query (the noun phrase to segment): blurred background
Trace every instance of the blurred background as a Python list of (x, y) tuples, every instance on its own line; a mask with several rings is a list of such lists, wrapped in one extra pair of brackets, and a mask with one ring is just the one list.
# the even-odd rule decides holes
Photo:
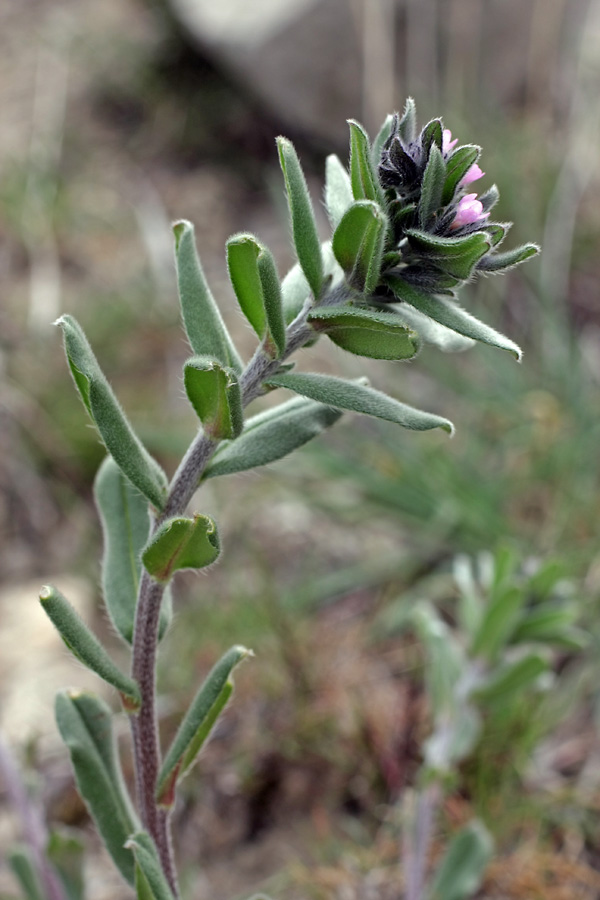
[[(53, 820), (88, 831), (90, 899), (126, 897), (93, 837), (52, 721), (52, 694), (65, 685), (99, 686), (67, 657), (35, 602), (42, 582), (54, 581), (124, 658), (102, 615), (99, 594), (100, 529), (91, 498), (92, 479), (104, 452), (72, 387), (54, 320), (64, 311), (77, 315), (118, 395), (147, 444), (171, 473), (195, 430), (195, 417), (183, 397), (180, 372), (188, 353), (178, 316), (169, 223), (177, 217), (193, 220), (206, 273), (233, 333), (248, 355), (254, 349), (226, 276), (224, 242), (233, 231), (253, 231), (274, 251), (282, 275), (292, 264), (286, 206), (273, 138), (282, 132), (294, 141), (306, 171), (325, 240), (328, 226), (320, 202), (325, 155), (347, 156), (346, 118), (358, 118), (374, 135), (385, 116), (414, 95), (421, 123), (440, 114), (459, 142), (483, 145), (484, 186), (499, 185), (498, 221), (515, 221), (507, 247), (529, 239), (542, 243), (543, 255), (520, 269), (470, 285), (461, 302), (524, 346), (522, 365), (486, 346), (450, 356), (429, 348), (411, 365), (363, 362), (321, 342), (310, 352), (313, 369), (368, 376), (399, 399), (451, 417), (457, 437), (413, 433), (348, 416), (328, 435), (269, 470), (210, 482), (197, 502), (219, 522), (225, 550), (218, 568), (177, 584), (177, 614), (162, 656), (163, 727), (168, 736), (210, 664), (233, 642), (253, 646), (258, 658), (237, 677), (237, 698), (186, 788), (176, 821), (179, 855), (194, 896), (224, 900), (263, 885), (280, 897), (386, 898), (396, 875), (396, 845), (386, 829), (388, 811), (414, 779), (428, 726), (421, 651), (412, 634), (395, 634), (393, 609), (417, 596), (452, 605), (451, 558), (511, 546), (523, 562), (555, 560), (573, 584), (591, 640), (588, 651), (563, 658), (552, 698), (509, 710), (494, 733), (485, 735), (444, 805), (446, 826), (481, 814), (511, 865), (492, 867), (486, 897), (598, 897), (600, 772), (597, 715), (600, 561), (597, 541), (600, 349), (600, 2), (596, 0), (201, 0), (23, 0), (0, 7), (0, 269), (0, 725)], [(0, 848), (19, 830), (6, 807), (0, 815)], [(0, 869), (1, 887), (13, 897), (10, 875)]]

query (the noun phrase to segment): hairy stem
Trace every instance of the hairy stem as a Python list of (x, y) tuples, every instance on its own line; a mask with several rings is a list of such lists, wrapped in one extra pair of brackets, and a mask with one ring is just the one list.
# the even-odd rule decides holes
[[(169, 812), (158, 807), (156, 801), (156, 788), (161, 759), (156, 704), (156, 665), (160, 609), (165, 587), (144, 572), (140, 585), (136, 611), (133, 646), (132, 675), (140, 687), (141, 705), (138, 714), (131, 717), (133, 737), (137, 795), (143, 825), (155, 841), (164, 872), (175, 895), (179, 897), (170, 833)], [(190, 446), (173, 478), (164, 509), (154, 524), (154, 532), (167, 519), (184, 513), (198, 486), (200, 477), (219, 443), (200, 432)], [(309, 308), (308, 304), (287, 330), (287, 346), (283, 359), (275, 360), (266, 355), (261, 344), (240, 378), (244, 408), (263, 392), (262, 382), (278, 370), (283, 360), (305, 344), (313, 334), (306, 321)]]

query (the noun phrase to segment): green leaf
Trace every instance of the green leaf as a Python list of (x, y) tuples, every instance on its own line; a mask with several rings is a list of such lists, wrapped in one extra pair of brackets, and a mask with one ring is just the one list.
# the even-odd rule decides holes
[(135, 885), (138, 898), (157, 900), (176, 900), (164, 874), (156, 848), (150, 836), (146, 832), (138, 831), (127, 838), (126, 849), (132, 853), (136, 863), (135, 876)]
[(292, 143), (284, 137), (278, 137), (277, 142), (281, 167), (284, 176), (291, 219), (293, 238), (298, 259), (315, 299), (319, 298), (324, 280), (320, 244), (311, 201), (303, 172), (297, 155)]
[(522, 589), (516, 586), (509, 585), (502, 590), (497, 591), (485, 610), (479, 627), (474, 637), (471, 652), (475, 656), (480, 656), (490, 661), (495, 658), (510, 640), (515, 629), (520, 620), (526, 597)]
[[(445, 710), (430, 737), (424, 742), (423, 751), (425, 771), (429, 774), (443, 777), (456, 770), (457, 765), (468, 757), (473, 751), (482, 732), (482, 718), (473, 704), (461, 698), (456, 698), (453, 707)], [(460, 691), (459, 685), (456, 691)]]
[(223, 366), (232, 368), (238, 373), (242, 371), (243, 366), (206, 280), (197, 252), (193, 224), (185, 220), (174, 222), (175, 252), (179, 296), (185, 329), (194, 354), (213, 357), (219, 360)]
[(442, 198), (446, 175), (446, 164), (437, 144), (432, 144), (422, 183), (418, 209), (419, 224), (421, 228), (426, 228), (432, 218), (442, 205)]
[(267, 332), (273, 346), (271, 355), (275, 358), (282, 356), (285, 350), (285, 326), (282, 307), (281, 287), (274, 260), (270, 251), (265, 247), (251, 234), (242, 234), (231, 237), (227, 243), (227, 255), (230, 278), (242, 310), (259, 337), (263, 338)]
[(413, 98), (409, 97), (406, 101), (404, 111), (398, 125), (398, 131), (404, 143), (407, 144), (411, 143), (416, 139), (417, 133), (416, 107)]
[(63, 884), (67, 900), (84, 900), (85, 894), (84, 867), (84, 856), (85, 848), (77, 833), (64, 828), (52, 830), (46, 850), (46, 855), (56, 870)]
[(112, 728), (112, 713), (103, 701), (92, 694), (73, 691), (63, 691), (56, 696), (55, 711), (58, 728), (70, 754), (78, 789), (86, 804), (107, 849), (124, 878), (132, 885), (134, 878), (134, 867), (132, 853), (124, 847), (128, 837), (139, 827), (126, 790), (116, 752), (116, 746)]
[(326, 405), (309, 400), (297, 398), (265, 411), (247, 420), (241, 436), (231, 443), (220, 446), (205, 470), (204, 478), (236, 473), (272, 463), (286, 456), (318, 435), (325, 429), (333, 425), (341, 417), (341, 412)]
[(347, 305), (318, 308), (309, 314), (308, 321), (315, 330), (324, 332), (336, 344), (346, 351), (371, 358), (399, 360), (413, 358), (420, 348), (420, 342), (417, 334), (404, 326), (398, 316), (394, 313)]
[(466, 900), (476, 894), (482, 883), (485, 869), (493, 853), (493, 844), (492, 839), (482, 823), (477, 820), (471, 822), (458, 833), (449, 846), (438, 869), (431, 888), (430, 900)]
[(64, 642), (77, 659), (118, 690), (128, 711), (134, 711), (140, 707), (141, 699), (137, 684), (117, 667), (98, 640), (63, 595), (53, 586), (44, 586), (40, 594), (40, 601), (44, 610), (56, 628)]
[(325, 205), (332, 228), (336, 228), (348, 208), (353, 202), (352, 188), (348, 172), (338, 157), (334, 154), (327, 157), (325, 167)]
[(475, 145), (464, 145), (456, 149), (449, 157), (446, 162), (447, 172), (443, 190), (442, 201), (443, 206), (449, 204), (452, 200), (459, 184), (473, 164), (478, 160), (481, 152), (481, 148)]
[(428, 693), (435, 715), (439, 716), (453, 707), (454, 688), (465, 666), (464, 654), (460, 646), (453, 636), (449, 628), (432, 605), (424, 601), (415, 606), (411, 618), (427, 652), (428, 662), (426, 669), (426, 676), (428, 684)]
[(262, 247), (257, 258), (258, 273), (260, 280), (269, 336), (272, 345), (269, 349), (272, 358), (279, 358), (285, 354), (286, 340), (285, 325), (283, 313), (280, 282), (275, 262), (271, 253), (266, 247)]
[(241, 309), (260, 339), (264, 336), (266, 328), (266, 322), (261, 283), (258, 271), (257, 261), (261, 246), (253, 234), (242, 233), (230, 237), (226, 244), (227, 263), (230, 278)]
[(150, 519), (147, 501), (123, 474), (112, 458), (107, 456), (99, 468), (94, 485), (94, 494), (102, 525), (104, 540), (104, 553), (102, 567), (102, 583), (104, 600), (111, 620), (116, 629), (128, 643), (132, 644), (136, 603), (141, 573), (140, 553), (148, 538), (150, 529)]
[(533, 651), (518, 659), (505, 662), (498, 666), (490, 675), (483, 684), (474, 691), (474, 696), (479, 702), (490, 703), (507, 698), (521, 696), (521, 692), (528, 687), (543, 674), (549, 670), (549, 664), (548, 655), (539, 651)]
[(434, 236), (422, 231), (412, 230), (407, 230), (406, 234), (411, 248), (415, 254), (425, 258), (434, 263), (438, 269), (456, 279), (467, 280), (472, 274), (477, 264), (490, 249), (491, 243), (487, 232), (476, 232), (464, 237), (450, 238)]
[(199, 569), (212, 564), (217, 558), (220, 552), (220, 542), (215, 522), (210, 517), (196, 514), (193, 519), (182, 517), (175, 517), (167, 520), (159, 527), (142, 552), (142, 561), (146, 569), (156, 581), (167, 583), (175, 572), (182, 569)]
[(241, 390), (237, 373), (233, 369), (223, 367), (216, 359), (195, 356), (188, 360), (184, 366), (184, 384), (187, 396), (202, 423), (205, 434), (215, 440), (236, 438), (243, 426), (243, 414)]
[(474, 341), (440, 324), (407, 303), (401, 303), (393, 307), (396, 314), (405, 324), (418, 333), (424, 342), (433, 344), (444, 352), (462, 352), (474, 346)]
[(375, 289), (379, 280), (385, 235), (386, 219), (379, 206), (373, 202), (364, 200), (353, 203), (344, 214), (333, 236), (332, 248), (337, 261), (348, 276), (349, 283), (361, 292), (372, 293)]
[(540, 252), (540, 247), (532, 242), (501, 253), (490, 253), (483, 257), (478, 264), (478, 269), (485, 272), (500, 272), (516, 266), (531, 258)]
[(378, 177), (372, 162), (370, 145), (368, 135), (362, 126), (355, 120), (349, 118), (348, 123), (350, 130), (350, 177), (353, 195), (355, 200), (370, 200), (377, 203), (385, 208), (385, 201)]
[(160, 510), (165, 503), (167, 489), (167, 479), (162, 469), (150, 455), (134, 432), (100, 368), (82, 329), (73, 317), (64, 314), (55, 323), (62, 328), (66, 354), (75, 381), (87, 410), (95, 423), (108, 450), (117, 464), (134, 485)]
[(485, 233), (477, 232), (461, 237), (447, 237), (439, 236), (415, 229), (407, 229), (405, 233), (411, 248), (416, 254), (427, 257), (436, 261), (443, 261), (457, 257), (488, 251), (490, 244)]
[(433, 144), (435, 144), (440, 152), (442, 151), (443, 135), (443, 127), (441, 119), (437, 118), (430, 121), (423, 129), (420, 136), (421, 145), (427, 158), (429, 157), (430, 151)]
[(490, 212), (493, 207), (495, 206), (499, 199), (499, 191), (496, 185), (494, 184), (485, 192), (479, 195), (478, 199), (482, 204), (483, 208), (483, 212)]
[[(94, 494), (101, 521), (104, 540), (104, 553), (102, 563), (102, 585), (104, 601), (111, 620), (115, 628), (128, 643), (132, 644), (138, 591), (142, 568), (141, 552), (148, 539), (150, 531), (150, 519), (147, 501), (123, 474), (112, 458), (107, 456), (99, 468), (94, 485)], [(159, 634), (163, 637), (171, 620), (171, 610), (170, 597), (164, 596), (162, 601)]]
[(394, 126), (395, 116), (391, 114), (388, 114), (374, 140), (371, 149), (371, 159), (374, 170), (377, 175), (383, 149), (384, 145), (391, 135)]
[(492, 247), (496, 247), (501, 243), (512, 226), (512, 223), (507, 223), (485, 222), (485, 230), (489, 236)]
[(550, 644), (560, 640), (561, 635), (569, 633), (577, 617), (578, 611), (576, 606), (559, 602), (551, 601), (546, 603), (541, 603), (532, 609), (527, 609), (526, 613), (514, 632), (512, 638), (512, 643), (539, 641)]
[(8, 853), (8, 862), (12, 871), (25, 895), (26, 900), (47, 900), (40, 883), (39, 877), (31, 852), (27, 846), (23, 845), (17, 845)]
[(271, 387), (282, 387), (327, 405), (381, 418), (414, 430), (427, 430), (440, 427), (452, 434), (454, 429), (450, 421), (442, 417), (413, 408), (365, 385), (332, 376), (313, 373), (298, 373), (272, 376), (264, 382)]
[(219, 716), (224, 709), (233, 691), (233, 681), (232, 674), (237, 665), (245, 659), (254, 654), (244, 646), (234, 646), (216, 663), (196, 695), (182, 721), (167, 753), (158, 778), (157, 798), (160, 805), (171, 806), (174, 801), (175, 786), (190, 769), (207, 739)]
[(406, 283), (400, 276), (387, 275), (383, 278), (399, 299), (409, 304), (447, 328), (474, 340), (488, 344), (507, 351), (513, 354), (517, 360), (521, 360), (522, 352), (519, 346), (511, 340), (474, 317), (452, 301), (428, 293)]

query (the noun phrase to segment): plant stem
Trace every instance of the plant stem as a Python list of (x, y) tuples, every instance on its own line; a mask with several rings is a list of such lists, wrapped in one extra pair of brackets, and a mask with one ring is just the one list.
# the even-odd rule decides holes
[(405, 882), (404, 900), (425, 900), (426, 890), (427, 860), (433, 832), (435, 816), (441, 800), (442, 790), (439, 782), (432, 782), (418, 793), (416, 800), (416, 809), (413, 817), (413, 821), (406, 823), (404, 831), (403, 854), (403, 862)]
[[(144, 571), (140, 584), (137, 604), (133, 643), (132, 674), (140, 688), (141, 704), (138, 714), (131, 716), (133, 738), (137, 796), (143, 825), (155, 841), (163, 869), (175, 896), (179, 896), (171, 841), (169, 812), (157, 806), (155, 794), (160, 764), (160, 750), (156, 700), (156, 665), (160, 609), (165, 586), (156, 582)], [(218, 443), (200, 431), (185, 455), (172, 480), (164, 510), (156, 519), (153, 532), (167, 519), (184, 513), (198, 486), (200, 478)], [(313, 333), (305, 321), (310, 307), (307, 305), (287, 329), (287, 346), (283, 358), (274, 360), (266, 355), (261, 344), (240, 378), (244, 408), (263, 392), (262, 382), (278, 370), (283, 360), (305, 344)]]

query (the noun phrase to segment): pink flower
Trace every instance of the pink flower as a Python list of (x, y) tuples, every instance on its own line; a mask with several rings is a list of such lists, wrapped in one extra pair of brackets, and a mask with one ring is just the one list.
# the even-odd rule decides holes
[(467, 171), (463, 178), (462, 178), (458, 186), (466, 186), (474, 181), (478, 180), (485, 175), (477, 163), (474, 163)]
[(462, 197), (457, 206), (456, 216), (451, 225), (451, 229), (456, 229), (465, 225), (473, 224), (479, 221), (483, 221), (488, 218), (489, 213), (484, 213), (481, 201), (477, 200), (477, 193), (471, 193)]
[(442, 154), (447, 155), (455, 147), (458, 142), (458, 139), (452, 139), (452, 132), (448, 129), (443, 129)]

